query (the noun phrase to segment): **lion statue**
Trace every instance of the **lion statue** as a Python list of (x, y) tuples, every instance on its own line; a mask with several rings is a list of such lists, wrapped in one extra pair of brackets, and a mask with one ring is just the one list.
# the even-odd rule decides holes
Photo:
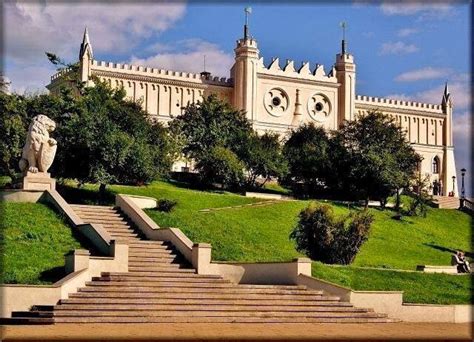
[(56, 126), (55, 122), (45, 115), (36, 115), (33, 119), (29, 127), (26, 142), (22, 151), (22, 157), (19, 163), (20, 170), (25, 173), (28, 171), (32, 173), (43, 172), (47, 172), (53, 161), (56, 153), (57, 143), (55, 139), (50, 138), (49, 134), (55, 130)]

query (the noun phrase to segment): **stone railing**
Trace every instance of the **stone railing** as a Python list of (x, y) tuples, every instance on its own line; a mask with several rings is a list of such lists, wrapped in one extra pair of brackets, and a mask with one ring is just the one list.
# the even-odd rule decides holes
[(471, 199), (465, 198), (461, 198), (460, 201), (460, 208), (463, 210), (467, 211), (471, 213), (474, 213), (474, 203)]

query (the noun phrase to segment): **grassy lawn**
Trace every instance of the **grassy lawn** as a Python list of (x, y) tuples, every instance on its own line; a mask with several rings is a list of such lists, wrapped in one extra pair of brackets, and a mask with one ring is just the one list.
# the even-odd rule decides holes
[[(471, 255), (471, 216), (455, 210), (430, 209), (427, 218), (405, 217), (401, 222), (390, 218), (395, 214), (389, 210), (370, 209), (375, 218), (369, 241), (364, 244), (352, 266), (330, 266), (315, 262), (312, 267), (314, 276), (358, 290), (405, 290), (405, 301), (427, 303), (469, 303), (472, 290), (470, 277), (464, 276), (437, 274), (424, 274), (420, 272), (401, 272), (396, 270), (414, 271), (417, 264), (448, 265), (453, 250), (462, 249)], [(255, 207), (228, 208), (216, 211), (201, 212), (202, 209), (229, 207), (261, 202), (261, 199), (249, 198), (226, 192), (190, 190), (178, 183), (156, 182), (144, 187), (120, 186), (110, 186), (105, 202), (112, 204), (115, 193), (133, 194), (178, 201), (176, 206), (170, 214), (148, 209), (148, 214), (162, 227), (178, 227), (196, 242), (210, 242), (213, 246), (213, 260), (230, 261), (285, 261), (300, 256), (288, 236), (297, 221), (299, 212), (308, 205), (309, 201), (286, 201)], [(60, 191), (70, 203), (97, 203), (97, 186), (87, 185), (78, 190), (71, 184)], [(346, 214), (350, 210), (345, 206), (329, 202), (337, 214)], [(366, 267), (376, 267), (385, 269), (371, 269)]]
[(51, 283), (60, 279), (65, 275), (64, 268), (64, 254), (73, 249), (81, 248), (81, 244), (77, 238), (73, 236), (71, 229), (53, 210), (46, 205), (38, 203), (20, 203), (4, 202), (0, 203), (2, 216), (0, 223), (1, 232), (0, 251), (2, 258), (2, 272), (0, 272), (0, 283), (43, 284)]
[(474, 290), (470, 275), (433, 274), (411, 271), (379, 270), (361, 268), (354, 266), (332, 266), (323, 264), (319, 262), (314, 262), (312, 266), (312, 276), (356, 290), (373, 290), (404, 291), (403, 302), (414, 303), (453, 304), (466, 304), (471, 303), (471, 294)]

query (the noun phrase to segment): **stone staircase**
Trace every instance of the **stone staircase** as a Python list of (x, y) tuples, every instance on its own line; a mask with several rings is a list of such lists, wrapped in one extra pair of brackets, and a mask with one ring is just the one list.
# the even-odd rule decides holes
[(458, 197), (440, 196), (433, 196), (433, 206), (437, 208), (444, 209), (459, 209), (460, 205), (460, 200)]
[(304, 286), (292, 285), (255, 285), (233, 284), (220, 276), (208, 275), (198, 275), (171, 244), (161, 241), (145, 240), (123, 213), (111, 207), (78, 205), (72, 205), (73, 210), (86, 222), (101, 223), (114, 239), (126, 242), (129, 246), (129, 272), (123, 273), (103, 272), (100, 277), (95, 277), (75, 293), (71, 293), (68, 299), (61, 300), (54, 306), (35, 306), (28, 312), (14, 312), (10, 323), (165, 323), (367, 323), (393, 322), (386, 315), (375, 313), (372, 309), (356, 308), (350, 303), (342, 302), (339, 297), (325, 295), (322, 291), (310, 290)]

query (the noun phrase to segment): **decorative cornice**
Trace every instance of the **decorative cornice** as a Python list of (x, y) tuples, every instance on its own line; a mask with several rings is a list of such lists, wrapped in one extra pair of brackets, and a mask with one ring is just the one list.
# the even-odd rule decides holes
[(296, 83), (313, 85), (324, 86), (334, 88), (338, 88), (340, 85), (340, 83), (327, 82), (316, 80), (312, 80), (304, 79), (296, 77), (292, 77), (287, 75), (271, 75), (264, 73), (258, 72), (257, 75), (259, 78), (266, 79), (281, 81), (292, 82)]
[(156, 83), (166, 85), (186, 87), (193, 88), (203, 89), (214, 88), (222, 88), (228, 90), (233, 88), (233, 85), (223, 86), (225, 85), (218, 85), (210, 83), (201, 83), (189, 82), (178, 80), (173, 80), (157, 77), (144, 76), (140, 75), (135, 75), (127, 73), (122, 73), (113, 71), (109, 71), (93, 69), (91, 70), (94, 75), (106, 77), (111, 77), (133, 81)]

